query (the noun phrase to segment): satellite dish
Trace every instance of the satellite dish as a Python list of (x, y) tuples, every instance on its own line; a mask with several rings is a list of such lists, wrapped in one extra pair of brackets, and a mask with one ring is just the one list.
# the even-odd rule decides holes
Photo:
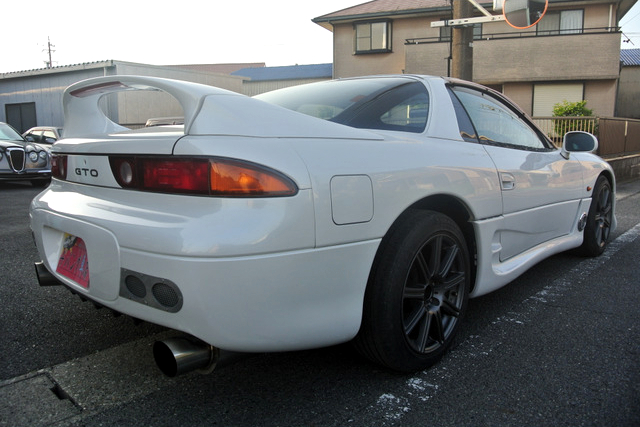
[(548, 0), (504, 0), (502, 8), (506, 22), (511, 26), (517, 29), (524, 29), (529, 28), (535, 25), (541, 20), (547, 9), (548, 5)]

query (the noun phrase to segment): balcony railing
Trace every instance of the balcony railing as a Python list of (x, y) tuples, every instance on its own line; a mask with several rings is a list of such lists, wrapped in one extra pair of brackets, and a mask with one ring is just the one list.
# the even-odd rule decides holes
[[(534, 37), (549, 37), (575, 35), (613, 33), (620, 33), (620, 27), (595, 27), (593, 28), (573, 29), (561, 30), (531, 31), (478, 34), (474, 34), (474, 40), (490, 40)], [(450, 37), (435, 36), (437, 37), (414, 38), (406, 39), (405, 42), (406, 45), (431, 43), (450, 42)]]

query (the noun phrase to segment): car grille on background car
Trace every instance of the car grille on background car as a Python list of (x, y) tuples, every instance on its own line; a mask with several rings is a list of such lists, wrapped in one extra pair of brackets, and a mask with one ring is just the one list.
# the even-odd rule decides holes
[(16, 172), (20, 172), (24, 169), (25, 163), (25, 154), (24, 149), (20, 148), (16, 148), (10, 147), (12, 148), (7, 148), (8, 155), (12, 169)]

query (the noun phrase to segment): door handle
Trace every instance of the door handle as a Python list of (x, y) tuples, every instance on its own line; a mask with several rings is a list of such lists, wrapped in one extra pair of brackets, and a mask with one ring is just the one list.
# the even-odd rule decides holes
[(516, 185), (516, 181), (514, 176), (510, 173), (501, 172), (500, 175), (501, 185), (501, 189), (504, 191), (512, 190), (514, 189)]

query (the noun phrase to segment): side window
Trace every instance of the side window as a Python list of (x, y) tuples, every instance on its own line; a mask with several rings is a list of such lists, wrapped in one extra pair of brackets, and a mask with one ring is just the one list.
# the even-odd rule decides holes
[(470, 119), (467, 113), (457, 97), (450, 89), (449, 92), (456, 115), (461, 137), (468, 142), (478, 142), (478, 138), (476, 132)]
[(42, 141), (43, 143), (52, 144), (57, 140), (55, 133), (52, 131), (44, 131)]
[(541, 150), (549, 148), (535, 130), (527, 122), (523, 120), (507, 105), (490, 95), (466, 88), (454, 87), (453, 90), (468, 114), (475, 128), (479, 140), (483, 143), (506, 145), (520, 149)]
[(394, 106), (380, 117), (380, 121), (385, 124), (399, 126), (408, 128), (414, 128), (420, 131), (424, 129), (426, 122), (428, 110), (428, 97), (426, 92), (416, 94)]
[(24, 135), (24, 137), (27, 141), (32, 142), (39, 142), (39, 135), (37, 134), (38, 133), (33, 131)]
[(401, 131), (419, 133), (425, 131), (429, 110), (429, 96), (425, 86), (420, 82), (412, 82), (391, 89), (376, 95), (356, 106), (347, 110), (332, 120), (340, 123), (359, 128)]

